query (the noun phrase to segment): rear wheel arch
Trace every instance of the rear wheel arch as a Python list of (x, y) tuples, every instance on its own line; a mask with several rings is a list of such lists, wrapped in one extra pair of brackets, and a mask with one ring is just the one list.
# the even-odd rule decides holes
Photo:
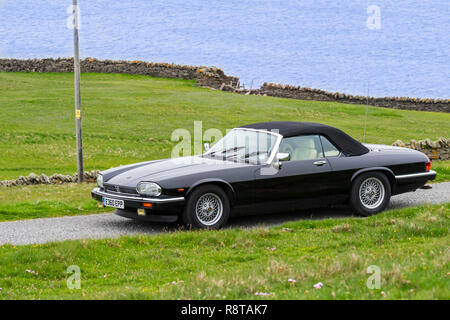
[(351, 179), (351, 186), (357, 177), (364, 173), (373, 172), (379, 172), (385, 174), (385, 175), (388, 179), (390, 183), (391, 189), (393, 192), (395, 189), (395, 176), (393, 172), (388, 168), (384, 167), (375, 167), (371, 168), (367, 168), (359, 170), (353, 174), (352, 178)]

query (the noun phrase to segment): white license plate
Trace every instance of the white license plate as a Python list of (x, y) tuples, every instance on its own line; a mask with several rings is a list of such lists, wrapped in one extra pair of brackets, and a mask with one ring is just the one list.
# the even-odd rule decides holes
[(124, 202), (123, 200), (119, 200), (103, 197), (102, 201), (104, 206), (112, 207), (120, 209), (124, 209)]

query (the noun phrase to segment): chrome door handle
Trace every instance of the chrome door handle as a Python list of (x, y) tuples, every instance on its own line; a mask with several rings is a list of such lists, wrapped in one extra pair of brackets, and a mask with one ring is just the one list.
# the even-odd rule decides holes
[(317, 161), (312, 163), (317, 166), (321, 166), (327, 163), (326, 161)]

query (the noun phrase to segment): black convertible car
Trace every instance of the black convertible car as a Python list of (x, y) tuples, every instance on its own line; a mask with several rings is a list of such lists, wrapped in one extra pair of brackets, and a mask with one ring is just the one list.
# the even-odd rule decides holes
[(427, 181), (435, 179), (436, 173), (430, 169), (430, 161), (426, 155), (414, 150), (390, 146), (362, 144), (338, 129), (323, 124), (292, 122), (268, 122), (249, 125), (233, 129), (211, 148), (205, 143), (206, 151), (203, 155), (145, 162), (118, 167), (101, 172), (98, 177), (98, 187), (92, 191), (92, 197), (98, 201), (100, 206), (116, 207), (116, 214), (129, 218), (165, 222), (175, 222), (180, 216), (185, 224), (198, 228), (221, 228), (232, 215), (295, 210), (346, 202), (360, 215), (367, 216), (382, 211), (387, 205), (392, 195), (413, 191), (424, 186)]

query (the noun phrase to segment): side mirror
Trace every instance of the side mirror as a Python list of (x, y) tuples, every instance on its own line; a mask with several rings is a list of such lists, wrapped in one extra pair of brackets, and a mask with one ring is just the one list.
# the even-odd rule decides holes
[(288, 153), (277, 153), (276, 158), (276, 162), (274, 164), (275, 168), (279, 170), (282, 166), (282, 161), (289, 161), (290, 159), (290, 154)]
[(277, 153), (277, 155), (276, 156), (278, 161), (289, 161), (290, 159), (290, 154), (288, 153)]
[(208, 143), (204, 143), (204, 148), (206, 153), (210, 148), (210, 144)]

